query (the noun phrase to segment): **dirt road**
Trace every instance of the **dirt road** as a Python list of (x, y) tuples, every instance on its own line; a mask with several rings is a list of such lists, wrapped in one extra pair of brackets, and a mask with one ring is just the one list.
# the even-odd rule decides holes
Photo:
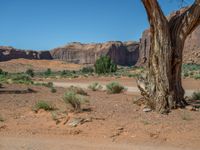
[[(90, 83), (91, 82), (86, 83), (82, 83), (78, 82), (80, 83), (68, 82), (53, 82), (54, 86), (59, 87), (65, 87), (63, 88), (69, 87), (73, 85), (73, 86), (77, 86), (82, 88), (87, 89), (88, 87), (92, 82)], [(127, 92), (137, 93), (141, 92), (139, 90), (136, 86), (125, 86), (125, 87), (127, 90)], [(186, 89), (185, 92), (185, 96), (191, 96), (194, 91), (196, 91), (196, 89)], [(107, 89), (106, 88), (106, 85), (104, 84), (102, 84), (103, 90)]]
[(146, 144), (140, 145), (136, 144), (124, 143), (120, 143), (105, 141), (94, 141), (82, 139), (75, 137), (66, 138), (58, 137), (60, 138), (54, 137), (33, 137), (35, 136), (28, 137), (24, 136), (20, 137), (15, 137), (3, 136), (5, 137), (0, 137), (0, 150), (189, 150), (189, 148), (178, 148), (160, 145), (144, 145)]

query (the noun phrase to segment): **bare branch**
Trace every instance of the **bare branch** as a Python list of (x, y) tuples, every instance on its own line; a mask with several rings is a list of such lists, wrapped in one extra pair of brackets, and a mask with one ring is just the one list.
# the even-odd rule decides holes
[(159, 28), (162, 28), (163, 25), (166, 25), (167, 21), (168, 23), (167, 19), (161, 9), (159, 5), (157, 0), (142, 0), (142, 2), (147, 12), (147, 13), (151, 27), (155, 28), (153, 29), (155, 30)]
[[(171, 22), (174, 22), (172, 27), (171, 26), (171, 31), (176, 32), (179, 36), (181, 40), (182, 38), (183, 42), (189, 34), (200, 24), (200, 0), (195, 0), (195, 1), (191, 7), (185, 8), (185, 9), (181, 14), (180, 10), (179, 12), (177, 12), (176, 16), (173, 17), (170, 21), (170, 24), (172, 24)], [(181, 29), (178, 31), (176, 31), (176, 29)], [(173, 25), (175, 24), (177, 24), (177, 25)]]

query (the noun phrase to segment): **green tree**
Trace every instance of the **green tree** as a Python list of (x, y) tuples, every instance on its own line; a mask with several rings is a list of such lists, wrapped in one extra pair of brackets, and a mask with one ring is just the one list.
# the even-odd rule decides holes
[(101, 56), (100, 58), (96, 60), (95, 67), (95, 72), (98, 74), (104, 74), (114, 72), (118, 71), (117, 70), (117, 65), (113, 63), (110, 57), (108, 56)]

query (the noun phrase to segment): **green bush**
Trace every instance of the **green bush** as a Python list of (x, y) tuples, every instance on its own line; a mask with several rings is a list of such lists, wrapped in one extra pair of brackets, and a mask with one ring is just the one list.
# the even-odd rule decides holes
[(51, 69), (49, 68), (44, 72), (45, 76), (50, 76), (52, 73)]
[(3, 74), (3, 71), (0, 67), (0, 74)]
[(198, 92), (194, 92), (192, 95), (192, 100), (200, 100), (200, 91), (196, 91)]
[(81, 72), (85, 74), (91, 73), (95, 72), (94, 71), (93, 67), (88, 67), (90, 66), (86, 67), (83, 67), (81, 70)]
[(10, 78), (13, 83), (28, 84), (32, 84), (33, 82), (30, 77), (29, 75), (25, 74), (14, 74), (10, 76)]
[(197, 74), (193, 77), (197, 80), (199, 80), (200, 78), (200, 74)]
[(48, 82), (46, 85), (46, 87), (52, 88), (53, 86), (53, 82)]
[(86, 93), (82, 88), (74, 86), (70, 86), (67, 90), (74, 93), (82, 95), (86, 95), (85, 96), (87, 95), (87, 91)]
[(43, 83), (39, 82), (35, 82), (34, 85), (39, 86), (44, 86), (49, 88), (53, 88), (53, 82)]
[(51, 87), (51, 93), (56, 93), (58, 91), (53, 87)]
[(32, 69), (27, 69), (26, 72), (26, 74), (32, 77), (34, 77), (34, 70)]
[(72, 76), (73, 75), (72, 71), (67, 70), (63, 70), (62, 72), (61, 70), (61, 76)]
[(46, 111), (51, 111), (56, 109), (51, 105), (48, 103), (44, 101), (38, 101), (35, 105), (33, 109), (33, 110), (37, 112), (38, 110), (42, 109)]
[(101, 90), (103, 87), (97, 82), (95, 82), (93, 83), (87, 87), (93, 91)]
[(186, 71), (183, 75), (185, 76), (183, 77), (189, 77), (189, 73), (187, 72)]
[(3, 71), (0, 67), (0, 75), (4, 75), (4, 76), (8, 74), (8, 72)]
[(70, 92), (66, 92), (64, 95), (64, 98), (63, 99), (66, 104), (70, 104), (73, 108), (74, 111), (79, 112), (81, 111), (81, 102), (80, 98), (75, 92), (71, 91), (68, 91)]
[(96, 60), (95, 67), (95, 72), (98, 74), (104, 74), (114, 72), (118, 71), (117, 70), (117, 65), (114, 64), (109, 56), (101, 56), (100, 58)]
[(111, 94), (120, 93), (124, 90), (125, 90), (124, 86), (121, 85), (117, 82), (112, 82), (106, 85), (107, 91), (107, 92)]

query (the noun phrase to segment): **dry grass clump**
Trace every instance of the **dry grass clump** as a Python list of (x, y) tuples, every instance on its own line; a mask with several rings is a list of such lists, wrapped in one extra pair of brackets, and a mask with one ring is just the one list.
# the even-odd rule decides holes
[(124, 91), (125, 89), (125, 87), (121, 85), (117, 82), (112, 82), (106, 85), (107, 91), (108, 93), (113, 94), (120, 93)]
[(81, 112), (82, 110), (81, 106), (83, 103), (87, 103), (90, 101), (86, 99), (85, 96), (75, 93), (77, 92), (71, 91), (67, 91), (64, 95), (63, 99), (66, 104), (70, 104), (73, 109), (74, 112)]
[(87, 87), (93, 91), (97, 91), (102, 89), (103, 87), (97, 82), (95, 82), (93, 83)]
[(53, 106), (47, 102), (45, 101), (40, 101), (36, 102), (36, 103), (33, 108), (34, 111), (36, 112), (40, 110), (41, 109), (42, 109), (46, 111), (50, 111), (55, 110), (54, 106)]
[(82, 88), (74, 86), (70, 86), (67, 90), (74, 93), (81, 95), (87, 96), (87, 92), (85, 92)]

